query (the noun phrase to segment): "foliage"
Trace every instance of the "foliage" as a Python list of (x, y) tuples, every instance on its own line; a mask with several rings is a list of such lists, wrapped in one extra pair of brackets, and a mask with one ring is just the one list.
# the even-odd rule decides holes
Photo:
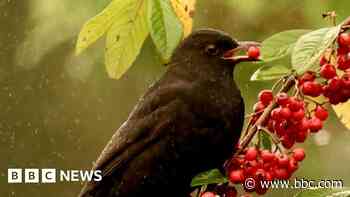
[(302, 30), (297, 29), (299, 30), (291, 30), (285, 31), (278, 33), (263, 41), (261, 50), (264, 61), (267, 62), (282, 58), (288, 55), (292, 52), (293, 48), (299, 37), (310, 31), (308, 30)]
[(192, 17), (193, 13), (195, 9), (196, 0), (170, 0), (172, 5), (174, 9), (176, 14), (182, 23), (183, 24), (184, 32), (184, 37), (187, 37), (192, 31), (193, 22)]
[(138, 0), (134, 0), (130, 1), (124, 1), (123, 4), (122, 9), (125, 13), (118, 18), (107, 33), (106, 42), (105, 60), (108, 74), (112, 78), (120, 78), (126, 71), (131, 65), (134, 61), (139, 53), (144, 42), (147, 37), (148, 33), (147, 22), (146, 18), (144, 17), (147, 12), (147, 0), (140, 1)]
[(213, 169), (199, 174), (194, 178), (192, 179), (191, 186), (194, 187), (204, 185), (214, 184), (219, 183), (224, 183), (228, 182), (228, 181), (222, 173), (217, 169)]
[(183, 32), (181, 23), (176, 16), (169, 1), (157, 0), (151, 0), (149, 4), (148, 15), (149, 29), (153, 40), (158, 50), (162, 55), (163, 59), (169, 60), (171, 56), (173, 51), (177, 46), (180, 41)]
[(285, 75), (290, 74), (291, 70), (287, 66), (279, 64), (279, 65), (272, 66), (270, 65), (266, 65), (261, 67), (251, 76), (251, 80), (254, 81), (262, 81), (273, 80), (278, 79)]
[(103, 11), (91, 19), (83, 26), (78, 38), (76, 46), (76, 53), (80, 54), (86, 49), (103, 36), (107, 35), (106, 41), (105, 62), (108, 74), (111, 78), (118, 79), (128, 70), (135, 60), (140, 52), (144, 42), (150, 33), (151, 37), (163, 59), (167, 62), (170, 58), (172, 53), (177, 46), (180, 40), (190, 33), (192, 28), (192, 23), (191, 12), (193, 12), (195, 1), (193, 0), (126, 0), (113, 0)]
[(309, 33), (301, 37), (297, 42), (293, 50), (292, 57), (292, 65), (296, 70), (298, 74), (302, 74), (306, 71), (314, 68), (318, 63), (321, 56), (325, 51), (334, 41), (338, 35), (340, 30), (340, 26), (335, 26), (337, 27), (325, 28), (320, 29)]

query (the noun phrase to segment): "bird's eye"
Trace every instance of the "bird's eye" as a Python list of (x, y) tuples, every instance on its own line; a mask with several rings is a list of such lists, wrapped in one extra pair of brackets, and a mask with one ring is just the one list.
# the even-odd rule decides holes
[(208, 45), (205, 49), (206, 53), (210, 55), (217, 55), (219, 52), (218, 48), (213, 44)]

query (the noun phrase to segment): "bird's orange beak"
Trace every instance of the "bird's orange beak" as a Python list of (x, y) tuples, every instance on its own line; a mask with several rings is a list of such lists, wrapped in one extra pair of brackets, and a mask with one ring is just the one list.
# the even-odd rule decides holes
[[(242, 62), (257, 61), (261, 61), (261, 59), (257, 58), (252, 58), (247, 55), (248, 49), (251, 47), (260, 47), (261, 45), (260, 43), (251, 41), (244, 41), (242, 42), (238, 42), (239, 46), (226, 52), (223, 57), (223, 59), (227, 60), (231, 60), (232, 62), (236, 64)], [(240, 52), (242, 54), (242, 52), (246, 53), (244, 55), (239, 55)]]

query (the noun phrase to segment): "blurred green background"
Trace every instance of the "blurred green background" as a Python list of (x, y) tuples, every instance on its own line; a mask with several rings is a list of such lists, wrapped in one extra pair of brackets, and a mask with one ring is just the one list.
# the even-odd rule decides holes
[[(162, 66), (151, 42), (147, 41), (138, 60), (122, 79), (117, 81), (108, 78), (103, 62), (103, 41), (99, 42), (81, 56), (75, 57), (73, 53), (76, 37), (83, 23), (102, 9), (110, 1), (106, 0), (0, 0), (0, 173), (0, 196), (67, 197), (76, 196), (80, 189), (80, 183), (67, 183), (44, 185), (7, 184), (7, 168), (15, 167), (24, 168), (89, 169), (99, 153), (114, 132), (126, 118), (138, 99), (152, 82), (161, 76), (166, 68)], [(336, 10), (340, 20), (350, 14), (350, 0), (285, 0), (281, 1), (263, 0), (198, 0), (194, 23), (195, 28), (206, 27), (222, 29), (240, 40), (254, 40), (261, 41), (273, 34), (284, 30), (296, 28), (318, 28), (329, 24), (322, 19), (321, 14), (326, 11)], [(307, 156), (296, 176), (300, 178), (315, 179), (343, 179), (346, 186), (350, 186), (350, 134), (333, 116), (328, 122), (325, 129), (320, 133), (310, 138), (303, 146), (307, 147)], [(250, 76), (258, 66), (250, 64), (243, 64), (238, 66), (235, 73), (236, 79), (240, 86), (249, 112), (259, 90), (270, 87), (270, 83), (249, 82)], [(269, 192), (266, 196), (291, 196), (297, 190)]]

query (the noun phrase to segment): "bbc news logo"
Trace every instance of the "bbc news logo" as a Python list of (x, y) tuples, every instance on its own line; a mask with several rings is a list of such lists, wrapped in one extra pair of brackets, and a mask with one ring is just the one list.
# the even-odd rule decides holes
[(26, 183), (30, 184), (39, 183), (45, 183), (68, 182), (78, 182), (83, 181), (92, 182), (90, 181), (98, 182), (102, 180), (102, 172), (99, 170), (65, 170), (47, 169), (25, 168), (27, 169), (16, 168), (8, 169), (8, 183)]

